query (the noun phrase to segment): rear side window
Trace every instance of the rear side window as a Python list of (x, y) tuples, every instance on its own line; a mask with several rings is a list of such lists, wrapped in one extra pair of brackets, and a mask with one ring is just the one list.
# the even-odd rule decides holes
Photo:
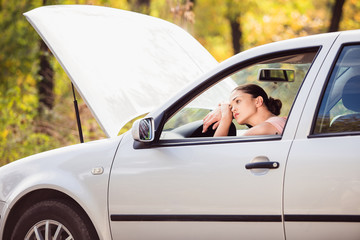
[(345, 46), (342, 50), (330, 78), (324, 94), (321, 103), (317, 116), (314, 130), (314, 134), (333, 133), (343, 133), (360, 132), (360, 45), (353, 45), (351, 46)]

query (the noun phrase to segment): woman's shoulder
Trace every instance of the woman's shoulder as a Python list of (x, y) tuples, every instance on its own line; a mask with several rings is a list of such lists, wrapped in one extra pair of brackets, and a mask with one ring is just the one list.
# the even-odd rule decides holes
[(266, 122), (271, 124), (272, 125), (278, 130), (279, 134), (282, 134), (287, 118), (285, 117), (273, 116), (275, 117), (271, 117), (264, 122)]
[(275, 123), (279, 123), (283, 124), (281, 123), (286, 123), (287, 117), (283, 117), (276, 116), (272, 117), (271, 117), (264, 122)]
[(268, 119), (264, 122), (249, 129), (244, 135), (281, 135), (286, 122), (286, 117), (280, 117), (276, 116)]
[(246, 131), (244, 135), (246, 136), (257, 135), (272, 135), (276, 134), (277, 131), (276, 130), (272, 124), (268, 122), (264, 122), (262, 123), (257, 125), (253, 127)]

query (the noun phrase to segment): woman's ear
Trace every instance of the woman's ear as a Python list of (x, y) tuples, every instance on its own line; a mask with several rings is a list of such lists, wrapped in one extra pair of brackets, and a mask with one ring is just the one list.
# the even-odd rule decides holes
[(255, 101), (255, 102), (256, 107), (261, 107), (263, 104), (263, 97), (259, 96), (258, 96)]

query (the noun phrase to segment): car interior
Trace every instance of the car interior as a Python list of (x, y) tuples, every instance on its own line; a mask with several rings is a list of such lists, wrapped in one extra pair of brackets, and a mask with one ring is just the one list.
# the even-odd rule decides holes
[(341, 99), (342, 97), (342, 102), (345, 108), (353, 112), (348, 114), (340, 115), (336, 116), (330, 123), (330, 129), (337, 132), (360, 131), (360, 76), (355, 76), (347, 81), (343, 89)]
[(339, 57), (329, 81), (320, 107), (314, 132), (315, 134), (326, 133), (339, 133), (360, 131), (360, 46), (346, 46)]

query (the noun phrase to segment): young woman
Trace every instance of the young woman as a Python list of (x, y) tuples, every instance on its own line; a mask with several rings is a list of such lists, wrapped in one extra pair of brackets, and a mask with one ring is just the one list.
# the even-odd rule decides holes
[(214, 111), (208, 114), (204, 119), (203, 132), (206, 132), (209, 126), (214, 123), (213, 129), (216, 129), (214, 136), (216, 137), (221, 136), (227, 136), (233, 118), (241, 125), (246, 124), (252, 126), (251, 128), (246, 131), (244, 135), (269, 135), (282, 134), (286, 119), (285, 117), (277, 117), (279, 116), (282, 104), (280, 100), (268, 97), (265, 91), (260, 86), (253, 84), (248, 84), (244, 85), (240, 85), (232, 91), (230, 98), (230, 103), (225, 103), (219, 104), (219, 107)]

